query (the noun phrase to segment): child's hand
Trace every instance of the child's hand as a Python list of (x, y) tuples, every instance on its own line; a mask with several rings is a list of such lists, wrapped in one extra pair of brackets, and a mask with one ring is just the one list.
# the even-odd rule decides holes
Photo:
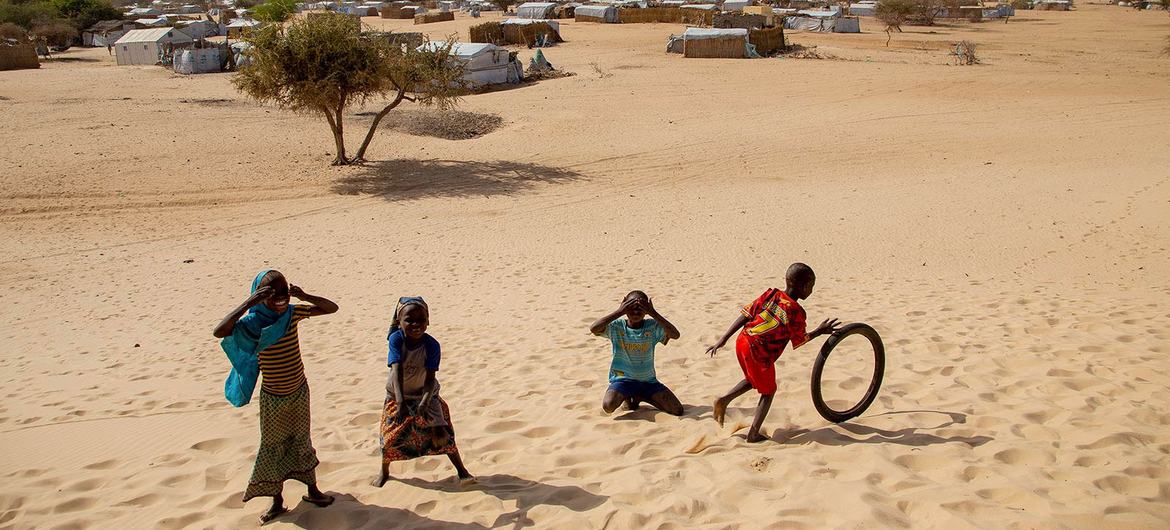
[(249, 308), (260, 304), (267, 300), (273, 293), (275, 291), (271, 286), (267, 285), (262, 287), (261, 287), (251, 294), (245, 303)]
[(831, 334), (836, 332), (840, 325), (838, 319), (834, 318), (824, 320), (814, 331), (815, 335)]
[(394, 419), (394, 423), (401, 423), (405, 421), (409, 416), (406, 406), (400, 405), (395, 414)]
[(302, 300), (305, 293), (299, 286), (293, 285), (289, 285), (289, 292), (290, 296), (295, 297)]
[(717, 353), (718, 349), (719, 349), (725, 344), (721, 343), (717, 343), (706, 350), (706, 352), (710, 357), (714, 357)]
[(648, 297), (642, 302), (642, 307), (645, 312), (652, 315), (655, 314), (655, 309), (653, 305), (652, 300)]
[(619, 309), (622, 314), (627, 314), (643, 302), (637, 298), (633, 298), (628, 300), (623, 301)]

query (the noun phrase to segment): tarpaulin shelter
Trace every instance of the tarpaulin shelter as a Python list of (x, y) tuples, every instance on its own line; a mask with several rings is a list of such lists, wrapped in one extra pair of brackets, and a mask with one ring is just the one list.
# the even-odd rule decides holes
[(697, 28), (687, 28), (683, 34), (683, 56), (689, 58), (748, 58), (748, 30), (739, 28), (729, 29)]
[(176, 46), (190, 45), (193, 41), (190, 36), (172, 28), (153, 28), (133, 30), (128, 32), (119, 39), (114, 46), (118, 66), (127, 65), (154, 65), (160, 63), (162, 50), (168, 44)]
[(586, 5), (575, 8), (574, 17), (577, 21), (605, 23), (617, 23), (618, 19), (618, 13), (615, 7), (608, 5)]
[(557, 4), (549, 2), (527, 2), (519, 5), (516, 9), (516, 17), (524, 19), (542, 20), (553, 18), (553, 12)]
[[(463, 65), (463, 79), (474, 86), (520, 83), (523, 76), (523, 66), (509, 50), (492, 44), (480, 43), (454, 43), (450, 49), (450, 57)], [(423, 51), (435, 51), (447, 45), (444, 41), (431, 41), (418, 48)]]

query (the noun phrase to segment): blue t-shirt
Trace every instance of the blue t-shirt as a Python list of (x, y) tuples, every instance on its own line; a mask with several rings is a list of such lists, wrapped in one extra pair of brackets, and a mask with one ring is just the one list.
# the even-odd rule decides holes
[[(438, 371), (441, 359), (441, 351), (439, 342), (428, 334), (424, 334), (421, 340), (425, 348), (425, 367), (427, 370)], [(400, 329), (390, 335), (388, 339), (389, 344), (387, 366), (397, 363), (402, 364), (404, 355), (406, 350), (405, 337), (404, 332)]]
[(627, 319), (622, 318), (611, 322), (606, 329), (606, 335), (611, 341), (613, 355), (609, 375), (609, 382), (623, 379), (655, 383), (657, 382), (654, 364), (654, 352), (657, 343), (666, 344), (668, 339), (665, 330), (656, 320), (647, 318), (639, 329), (630, 328)]

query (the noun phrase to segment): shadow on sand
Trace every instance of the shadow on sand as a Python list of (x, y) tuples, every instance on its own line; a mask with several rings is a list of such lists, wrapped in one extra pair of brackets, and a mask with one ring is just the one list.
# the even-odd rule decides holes
[[(650, 405), (643, 403), (638, 411), (630, 411), (622, 409), (615, 412), (614, 420), (623, 421), (653, 421), (657, 415), (668, 415)], [(679, 419), (700, 420), (711, 420), (712, 405), (691, 405), (683, 404), (683, 414)]]
[[(844, 446), (856, 444), (893, 444), (917, 447), (958, 442), (978, 447), (994, 439), (988, 436), (957, 436), (945, 437), (923, 431), (937, 430), (966, 422), (966, 414), (952, 412), (924, 410), (910, 410), (884, 413), (866, 417), (865, 419), (891, 415), (916, 413), (946, 415), (950, 419), (936, 426), (926, 427), (911, 427), (894, 430), (889, 430), (846, 422), (817, 429), (775, 430), (771, 438), (777, 443), (788, 445), (818, 444), (832, 446)], [(849, 433), (839, 432), (841, 428)]]
[(509, 527), (520, 528), (536, 525), (527, 515), (528, 511), (537, 506), (544, 505), (562, 506), (576, 512), (588, 511), (604, 503), (609, 497), (591, 493), (577, 486), (558, 486), (546, 484), (506, 474), (495, 474), (477, 477), (477, 483), (469, 486), (461, 486), (451, 480), (431, 482), (415, 478), (393, 479), (403, 484), (421, 488), (454, 493), (458, 492), (477, 491), (492, 495), (503, 501), (516, 501), (517, 509), (513, 512), (502, 514), (497, 517), (491, 528)]
[(358, 174), (339, 179), (332, 184), (332, 191), (344, 195), (373, 195), (392, 201), (432, 198), (488, 197), (514, 194), (530, 190), (541, 184), (564, 182), (580, 179), (584, 175), (572, 170), (536, 164), (507, 161), (483, 162), (479, 161), (425, 160), (410, 159), (373, 162), (364, 165)]
[(388, 528), (403, 529), (426, 528), (438, 528), (458, 530), (488, 530), (485, 526), (473, 523), (460, 523), (431, 519), (407, 510), (363, 503), (351, 495), (332, 492), (327, 492), (335, 497), (335, 502), (328, 507), (320, 508), (302, 500), (291, 511), (272, 522), (286, 522), (298, 527), (306, 529), (336, 528), (355, 529), (362, 528), (377, 529)]

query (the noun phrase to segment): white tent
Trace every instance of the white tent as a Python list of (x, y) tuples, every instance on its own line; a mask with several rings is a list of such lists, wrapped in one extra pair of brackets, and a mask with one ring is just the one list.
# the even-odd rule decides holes
[(861, 2), (853, 3), (849, 5), (849, 14), (855, 16), (875, 16), (876, 12), (877, 3), (870, 1), (863, 1)]
[(585, 5), (574, 8), (574, 16), (584, 16), (603, 20), (606, 23), (617, 23), (617, 9), (612, 6), (606, 5)]
[(154, 28), (129, 31), (115, 43), (116, 60), (118, 65), (152, 65), (160, 63), (160, 55), (166, 43), (180, 46), (192, 43), (193, 39), (186, 34), (172, 28)]
[(519, 5), (516, 9), (516, 16), (525, 19), (550, 19), (553, 15), (556, 4), (549, 2), (528, 2)]
[(788, 29), (815, 32), (856, 33), (860, 32), (859, 18), (855, 17), (840, 17), (838, 13), (830, 14), (802, 12), (795, 16), (787, 16), (784, 20), (784, 28)]
[[(454, 43), (450, 50), (450, 55), (463, 65), (463, 79), (476, 86), (482, 85), (516, 83), (520, 83), (523, 73), (523, 67), (519, 62), (514, 60), (510, 52), (506, 49), (492, 44), (476, 43)], [(423, 51), (433, 51), (445, 46), (447, 42), (437, 41), (431, 41), (418, 48)]]
[(743, 11), (743, 8), (754, 4), (751, 0), (725, 0), (723, 4), (723, 11), (728, 12), (739, 12)]
[(171, 23), (166, 18), (160, 17), (155, 18), (143, 18), (135, 19), (134, 22), (143, 26), (148, 27), (159, 27), (166, 26)]
[(161, 10), (153, 8), (136, 8), (127, 12), (128, 17), (157, 17), (162, 15), (163, 13)]

